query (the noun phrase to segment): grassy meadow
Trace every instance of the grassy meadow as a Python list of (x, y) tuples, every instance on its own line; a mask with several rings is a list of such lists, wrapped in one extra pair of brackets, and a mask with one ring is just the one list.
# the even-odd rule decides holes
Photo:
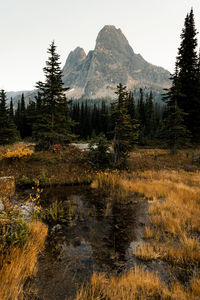
[(35, 181), (39, 180), (41, 186), (54, 185), (61, 185), (86, 184), (90, 183), (93, 177), (93, 172), (85, 160), (82, 152), (74, 147), (70, 147), (64, 150), (57, 148), (53, 151), (48, 151), (34, 152), (34, 144), (25, 143), (21, 142), (10, 146), (0, 148), (0, 176), (14, 176), (18, 186), (30, 186), (34, 185)]
[[(129, 201), (136, 195), (140, 195), (147, 203), (148, 210), (147, 215), (148, 219), (144, 227), (143, 234), (143, 238), (139, 245), (134, 249), (134, 254), (143, 264), (146, 269), (146, 263), (157, 261), (158, 265), (162, 262), (166, 262), (170, 271), (170, 280), (163, 282), (156, 273), (136, 267), (122, 276), (106, 278), (105, 274), (94, 274), (89, 284), (78, 294), (77, 299), (160, 299), (199, 299), (200, 295), (200, 174), (198, 166), (198, 150), (195, 154), (184, 151), (176, 155), (170, 155), (163, 151), (142, 150), (137, 153), (132, 153), (130, 160), (130, 169), (126, 172), (102, 172), (98, 174), (92, 184), (92, 187), (98, 189), (100, 192), (109, 194), (114, 201)], [(196, 154), (196, 161), (194, 158)]]

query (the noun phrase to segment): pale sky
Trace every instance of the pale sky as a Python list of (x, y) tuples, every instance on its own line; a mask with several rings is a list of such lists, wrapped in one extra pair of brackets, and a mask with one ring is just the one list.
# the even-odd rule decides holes
[(184, 23), (184, 19), (192, 6), (194, 10), (196, 28), (200, 33), (200, 0), (106, 0), (0, 0), (0, 38), (1, 42), (0, 51), (0, 89), (5, 89), (7, 91), (14, 91), (31, 89), (35, 88), (35, 83), (40, 80), (44, 80), (43, 70), (47, 56), (46, 50), (53, 39), (57, 46), (57, 51), (61, 56), (60, 60), (63, 66), (70, 51), (73, 50), (78, 46), (82, 47), (87, 52), (94, 49), (96, 37), (98, 33), (104, 25), (114, 25), (118, 28), (120, 28), (128, 40), (135, 53), (139, 53), (149, 62), (156, 65), (161, 66), (173, 73), (175, 60), (180, 42), (180, 36)]

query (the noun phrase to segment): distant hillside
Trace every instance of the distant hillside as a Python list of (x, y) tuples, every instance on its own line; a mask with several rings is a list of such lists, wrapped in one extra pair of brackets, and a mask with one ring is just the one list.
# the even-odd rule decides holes
[(22, 93), (24, 93), (25, 102), (26, 104), (30, 102), (28, 101), (34, 101), (35, 99), (36, 93), (37, 95), (37, 90), (34, 90), (30, 91), (25, 91), (11, 92), (7, 92), (7, 98), (9, 103), (12, 96), (13, 101), (13, 105), (15, 109), (17, 108), (17, 104), (18, 102), (21, 98)]

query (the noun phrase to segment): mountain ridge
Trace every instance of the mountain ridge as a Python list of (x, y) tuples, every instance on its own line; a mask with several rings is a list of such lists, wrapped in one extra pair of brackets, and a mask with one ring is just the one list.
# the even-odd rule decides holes
[[(123, 34), (121, 29), (117, 29), (114, 25), (105, 25), (97, 35), (95, 47), (86, 54), (83, 48), (77, 47), (69, 53), (62, 71), (63, 71), (63, 82), (65, 87), (71, 87), (66, 93), (67, 98), (78, 99), (84, 99), (116, 98), (115, 92), (117, 84), (120, 83), (126, 85), (129, 90), (144, 88), (155, 90), (156, 92), (161, 94), (164, 88), (170, 87), (170, 72), (161, 67), (156, 66), (146, 61), (141, 54), (136, 54)], [(22, 92), (7, 92), (8, 98), (12, 96), (15, 108), (18, 100), (20, 100)], [(37, 90), (33, 90), (31, 91), (24, 91), (25, 100), (26, 104), (29, 100), (34, 100)]]
[(65, 85), (70, 87), (71, 89), (68, 93), (71, 97), (78, 98), (82, 97), (94, 99), (104, 97), (113, 97), (116, 86), (120, 81), (123, 84), (127, 85), (128, 89), (132, 89), (135, 87), (139, 87), (150, 86), (163, 89), (170, 86), (169, 76), (170, 78), (170, 72), (161, 67), (156, 66), (147, 62), (140, 54), (135, 54), (128, 41), (121, 30), (112, 25), (105, 25), (100, 31), (97, 37), (95, 48), (86, 55), (85, 52), (82, 48), (78, 47), (73, 51), (70, 52), (63, 69), (63, 81)]

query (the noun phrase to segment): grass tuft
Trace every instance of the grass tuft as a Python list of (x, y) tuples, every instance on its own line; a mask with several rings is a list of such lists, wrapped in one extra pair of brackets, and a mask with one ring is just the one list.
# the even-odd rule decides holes
[(0, 273), (0, 300), (16, 300), (23, 299), (23, 287), (25, 282), (27, 278), (34, 275), (38, 254), (43, 248), (47, 232), (47, 227), (40, 222), (32, 222), (30, 233), (26, 243), (25, 243), (23, 247), (12, 247), (8, 253), (0, 255), (1, 266)]

